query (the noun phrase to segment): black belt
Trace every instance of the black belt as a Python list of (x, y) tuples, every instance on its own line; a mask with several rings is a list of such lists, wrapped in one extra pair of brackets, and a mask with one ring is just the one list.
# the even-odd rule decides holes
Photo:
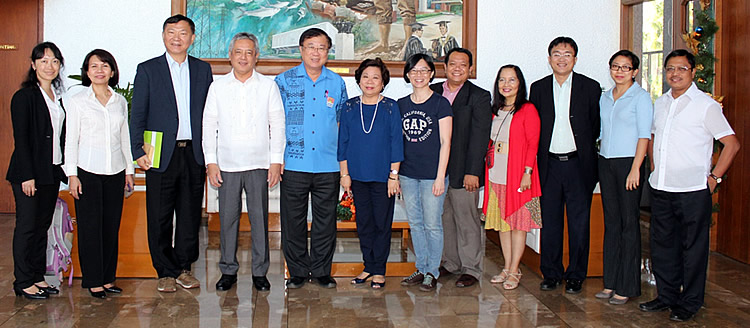
[(176, 147), (179, 148), (184, 148), (190, 146), (191, 146), (191, 140), (177, 140), (176, 143)]
[(557, 160), (563, 162), (567, 161), (578, 156), (577, 151), (573, 151), (573, 152), (561, 154), (555, 153), (548, 152), (549, 157)]

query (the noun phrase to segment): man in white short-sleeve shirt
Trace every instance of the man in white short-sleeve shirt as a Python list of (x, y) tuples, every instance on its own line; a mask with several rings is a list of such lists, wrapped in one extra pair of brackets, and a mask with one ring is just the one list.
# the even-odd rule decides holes
[[(703, 92), (692, 82), (696, 73), (694, 56), (686, 50), (680, 49), (669, 54), (665, 61), (666, 78), (671, 89), (656, 100), (649, 152), (652, 170), (649, 180), (651, 188), (651, 217), (650, 236), (652, 264), (657, 286), (658, 295), (656, 299), (640, 304), (640, 309), (647, 312), (671, 310), (670, 319), (676, 321), (685, 321), (691, 319), (703, 304), (709, 248), (709, 233), (712, 205), (711, 194), (722, 179), (739, 149), (740, 145), (719, 104)], [(725, 146), (713, 171), (711, 165), (714, 138), (718, 140)]]

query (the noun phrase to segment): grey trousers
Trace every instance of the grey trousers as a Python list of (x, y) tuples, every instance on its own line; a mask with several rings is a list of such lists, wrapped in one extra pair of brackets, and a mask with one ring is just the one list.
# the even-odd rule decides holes
[(459, 189), (448, 187), (442, 217), (443, 222), (444, 240), (443, 254), (441, 264), (444, 268), (453, 273), (468, 274), (478, 279), (481, 279), (485, 235), (479, 215), (478, 204), (479, 191), (467, 192), (464, 188)]
[(257, 169), (239, 172), (230, 172), (220, 171), (223, 181), (222, 185), (218, 188), (219, 196), (220, 224), (221, 228), (220, 236), (220, 249), (221, 257), (219, 263), (219, 267), (222, 274), (236, 275), (239, 268), (239, 265), (236, 254), (238, 242), (239, 221), (242, 209), (242, 190), (246, 192), (246, 202), (251, 228), (252, 252), (252, 276), (266, 276), (269, 266), (268, 229), (268, 169)]

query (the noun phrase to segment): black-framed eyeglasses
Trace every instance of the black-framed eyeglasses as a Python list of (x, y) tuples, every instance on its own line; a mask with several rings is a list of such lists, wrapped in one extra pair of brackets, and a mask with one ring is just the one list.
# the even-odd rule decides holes
[(614, 64), (613, 63), (610, 67), (610, 70), (617, 72), (615, 71), (629, 72), (633, 70), (634, 69), (630, 66), (622, 66)]

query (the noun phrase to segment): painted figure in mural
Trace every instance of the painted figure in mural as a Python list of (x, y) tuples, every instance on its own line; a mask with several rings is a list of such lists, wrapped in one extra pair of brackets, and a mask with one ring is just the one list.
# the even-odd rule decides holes
[[(380, 38), (379, 43), (373, 48), (367, 51), (368, 53), (377, 52), (388, 52), (390, 49), (390, 45), (389, 41), (391, 28), (393, 21), (393, 8), (391, 0), (374, 0), (375, 6), (375, 14), (377, 19)], [(416, 22), (416, 8), (414, 0), (398, 0), (397, 5), (400, 15), (402, 19), (404, 34), (405, 37), (412, 35), (413, 30), (411, 25)]]
[(255, 290), (266, 291), (270, 289), (270, 283), (266, 277), (269, 266), (268, 229), (268, 191), (279, 182), (285, 142), (285, 121), (283, 107), (278, 87), (272, 79), (254, 71), (259, 56), (257, 38), (252, 33), (240, 32), (231, 39), (228, 54), (232, 68), (231, 72), (218, 78), (210, 87), (203, 116), (203, 145), (208, 178), (211, 186), (218, 189), (221, 228), (220, 259), (218, 265), (222, 275), (216, 286), (216, 290), (229, 290), (236, 281), (239, 268), (237, 256), (239, 222), (242, 210), (242, 195), (244, 189), (249, 220), (251, 224), (252, 256), (252, 277)]
[[(176, 292), (176, 284), (187, 289), (200, 287), (200, 281), (191, 274), (191, 266), (199, 257), (199, 232), (206, 172), (202, 144), (202, 119), (206, 96), (213, 77), (209, 64), (187, 54), (188, 49), (195, 40), (195, 23), (189, 18), (179, 14), (169, 18), (164, 22), (162, 35), (166, 53), (139, 64), (136, 72), (130, 122), (131, 152), (139, 167), (146, 171), (146, 203), (149, 247), (153, 265), (159, 278), (157, 288), (158, 292)], [(152, 167), (153, 162), (144, 150), (144, 133), (147, 130), (163, 133), (159, 167)]]
[[(331, 45), (331, 38), (322, 29), (312, 28), (302, 33), (299, 39), (299, 50), (302, 54), (302, 64), (281, 73), (275, 79), (280, 91), (286, 117), (286, 144), (282, 174), (280, 205), (281, 210), (282, 246), (290, 276), (286, 284), (287, 288), (301, 288), (309, 278), (314, 278), (322, 288), (336, 288), (336, 281), (330, 276), (336, 241), (336, 210), (340, 177), (337, 151), (339, 115), (348, 97), (344, 80), (338, 75), (325, 67)], [(308, 252), (308, 202), (310, 198), (313, 211), (310, 235), (310, 246)]]
[(432, 55), (436, 60), (443, 61), (446, 55), (451, 49), (460, 47), (454, 36), (448, 34), (448, 28), (447, 24), (451, 22), (443, 20), (437, 23), (440, 33), (440, 37), (432, 39)]
[(427, 49), (425, 49), (421, 40), (420, 39), (424, 32), (423, 27), (427, 25), (417, 22), (410, 24), (411, 36), (407, 41), (404, 46), (404, 55), (402, 60), (407, 61), (413, 54), (428, 54)]
[[(740, 143), (722, 111), (721, 105), (696, 87), (694, 82), (696, 71), (695, 56), (683, 48), (667, 54), (664, 65), (666, 80), (671, 88), (654, 102), (654, 115), (649, 146), (652, 172), (649, 178), (652, 212), (650, 228), (651, 257), (658, 295), (654, 300), (638, 305), (641, 310), (647, 312), (671, 310), (670, 319), (674, 321), (686, 321), (691, 319), (704, 303), (709, 252), (709, 232), (711, 224), (712, 206), (711, 195), (719, 185), (740, 148)], [(714, 167), (711, 159), (714, 147), (714, 140), (718, 140), (724, 146)]]

